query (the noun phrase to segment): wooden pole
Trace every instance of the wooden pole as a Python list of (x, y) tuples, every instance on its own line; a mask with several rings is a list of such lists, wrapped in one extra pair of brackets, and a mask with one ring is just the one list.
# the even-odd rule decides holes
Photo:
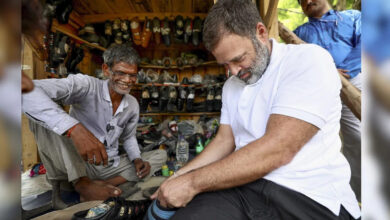
[[(342, 101), (347, 105), (358, 119), (361, 120), (361, 91), (359, 90), (348, 81), (345, 77), (340, 74), (339, 73), (341, 80), (342, 84), (341, 97)], [(284, 23), (279, 22), (279, 35), (283, 40), (284, 41), (289, 44), (298, 44), (307, 43), (302, 40), (290, 30), (286, 27), (282, 24)]]

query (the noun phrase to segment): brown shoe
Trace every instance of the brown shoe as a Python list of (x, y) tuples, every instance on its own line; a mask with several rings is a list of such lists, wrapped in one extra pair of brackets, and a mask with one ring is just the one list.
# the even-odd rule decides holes
[(131, 29), (133, 37), (134, 43), (137, 45), (141, 45), (141, 31), (140, 24), (138, 18), (139, 17), (135, 17), (131, 22)]
[(146, 48), (148, 45), (150, 41), (150, 39), (152, 35), (152, 24), (151, 20), (149, 20), (146, 16), (145, 20), (142, 33), (141, 36), (141, 42), (142, 47)]

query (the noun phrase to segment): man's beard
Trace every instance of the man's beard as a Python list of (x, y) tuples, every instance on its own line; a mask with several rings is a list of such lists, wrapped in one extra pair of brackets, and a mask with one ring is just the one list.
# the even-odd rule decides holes
[[(252, 43), (254, 47), (255, 53), (256, 55), (250, 66), (251, 67), (245, 68), (247, 69), (240, 70), (237, 76), (247, 84), (249, 85), (255, 83), (261, 78), (269, 64), (270, 60), (270, 53), (268, 49), (265, 44), (261, 43), (257, 38), (253, 37), (252, 39)], [(243, 79), (239, 77), (249, 72), (250, 76)]]
[(112, 85), (110, 85), (113, 90), (117, 93), (122, 95), (129, 94), (131, 90), (131, 86), (127, 89), (123, 89), (119, 87), (118, 83), (116, 82), (111, 81), (110, 84)]

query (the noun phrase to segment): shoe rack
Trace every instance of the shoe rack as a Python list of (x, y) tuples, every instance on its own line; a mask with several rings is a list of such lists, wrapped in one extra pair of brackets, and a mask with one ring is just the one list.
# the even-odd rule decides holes
[[(137, 19), (142, 32), (145, 24), (145, 18), (152, 20), (157, 17), (161, 22), (161, 28), (163, 25), (163, 21), (167, 18), (170, 23), (170, 27), (171, 31), (170, 36), (171, 42), (169, 46), (165, 45), (162, 38), (160, 45), (156, 43), (153, 32), (149, 43), (146, 48), (144, 45), (136, 45), (134, 36), (131, 35), (133, 42), (132, 46), (136, 49), (142, 58), (155, 59), (162, 59), (169, 56), (173, 60), (181, 55), (181, 53), (193, 53), (202, 54), (202, 62), (195, 65), (178, 65), (174, 62), (167, 67), (144, 62), (139, 65), (139, 70), (152, 70), (159, 75), (166, 71), (171, 75), (177, 75), (177, 83), (136, 83), (133, 88), (131, 93), (140, 101), (142, 90), (145, 86), (161, 88), (167, 86), (176, 88), (177, 90), (181, 87), (194, 88), (196, 92), (194, 102), (205, 102), (204, 91), (210, 84), (205, 85), (201, 84), (184, 85), (180, 83), (185, 78), (190, 79), (193, 75), (198, 74), (204, 79), (206, 75), (215, 75), (224, 74), (225, 70), (223, 66), (218, 65), (214, 58), (205, 48), (202, 42), (197, 45), (190, 43), (179, 43), (174, 41), (175, 21), (176, 17), (180, 15), (184, 20), (188, 18), (194, 21), (197, 16), (202, 20), (207, 16), (207, 12), (214, 2), (210, 0), (187, 0), (183, 1), (175, 0), (150, 1), (140, 1), (136, 0), (125, 3), (102, 0), (95, 1), (83, 0), (78, 1), (73, 1), (73, 6), (74, 10), (70, 14), (68, 24), (60, 24), (56, 19), (52, 19), (51, 32), (59, 32), (68, 36), (73, 39), (74, 45), (84, 47), (84, 58), (78, 66), (81, 72), (90, 75), (95, 75), (95, 71), (100, 68), (102, 62), (101, 55), (106, 49), (105, 47), (88, 41), (78, 36), (79, 30), (88, 24), (99, 25), (105, 28), (104, 24), (107, 20), (112, 21), (118, 19), (131, 21)], [(141, 112), (140, 117), (151, 117), (163, 120), (167, 118), (177, 116), (184, 119), (196, 119), (203, 115), (212, 116), (218, 116), (221, 112), (187, 112), (183, 111), (179, 112), (171, 112), (167, 111), (161, 112), (151, 111)], [(210, 86), (222, 86), (222, 83), (216, 83)]]

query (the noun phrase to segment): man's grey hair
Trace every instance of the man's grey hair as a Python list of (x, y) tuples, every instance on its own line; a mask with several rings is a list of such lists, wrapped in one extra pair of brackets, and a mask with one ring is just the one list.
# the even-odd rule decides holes
[(240, 36), (247, 37), (250, 39), (256, 34), (256, 27), (259, 22), (263, 23), (258, 10), (255, 4), (250, 0), (219, 0), (210, 10), (206, 18), (204, 23), (203, 34), (203, 41), (207, 50), (212, 51), (217, 45), (222, 36), (226, 34), (235, 34)]
[(133, 64), (138, 65), (140, 62), (140, 58), (136, 50), (130, 46), (125, 44), (119, 45), (115, 44), (107, 49), (103, 54), (104, 63), (108, 65), (111, 69), (116, 63), (121, 62), (123, 62), (129, 64)]

